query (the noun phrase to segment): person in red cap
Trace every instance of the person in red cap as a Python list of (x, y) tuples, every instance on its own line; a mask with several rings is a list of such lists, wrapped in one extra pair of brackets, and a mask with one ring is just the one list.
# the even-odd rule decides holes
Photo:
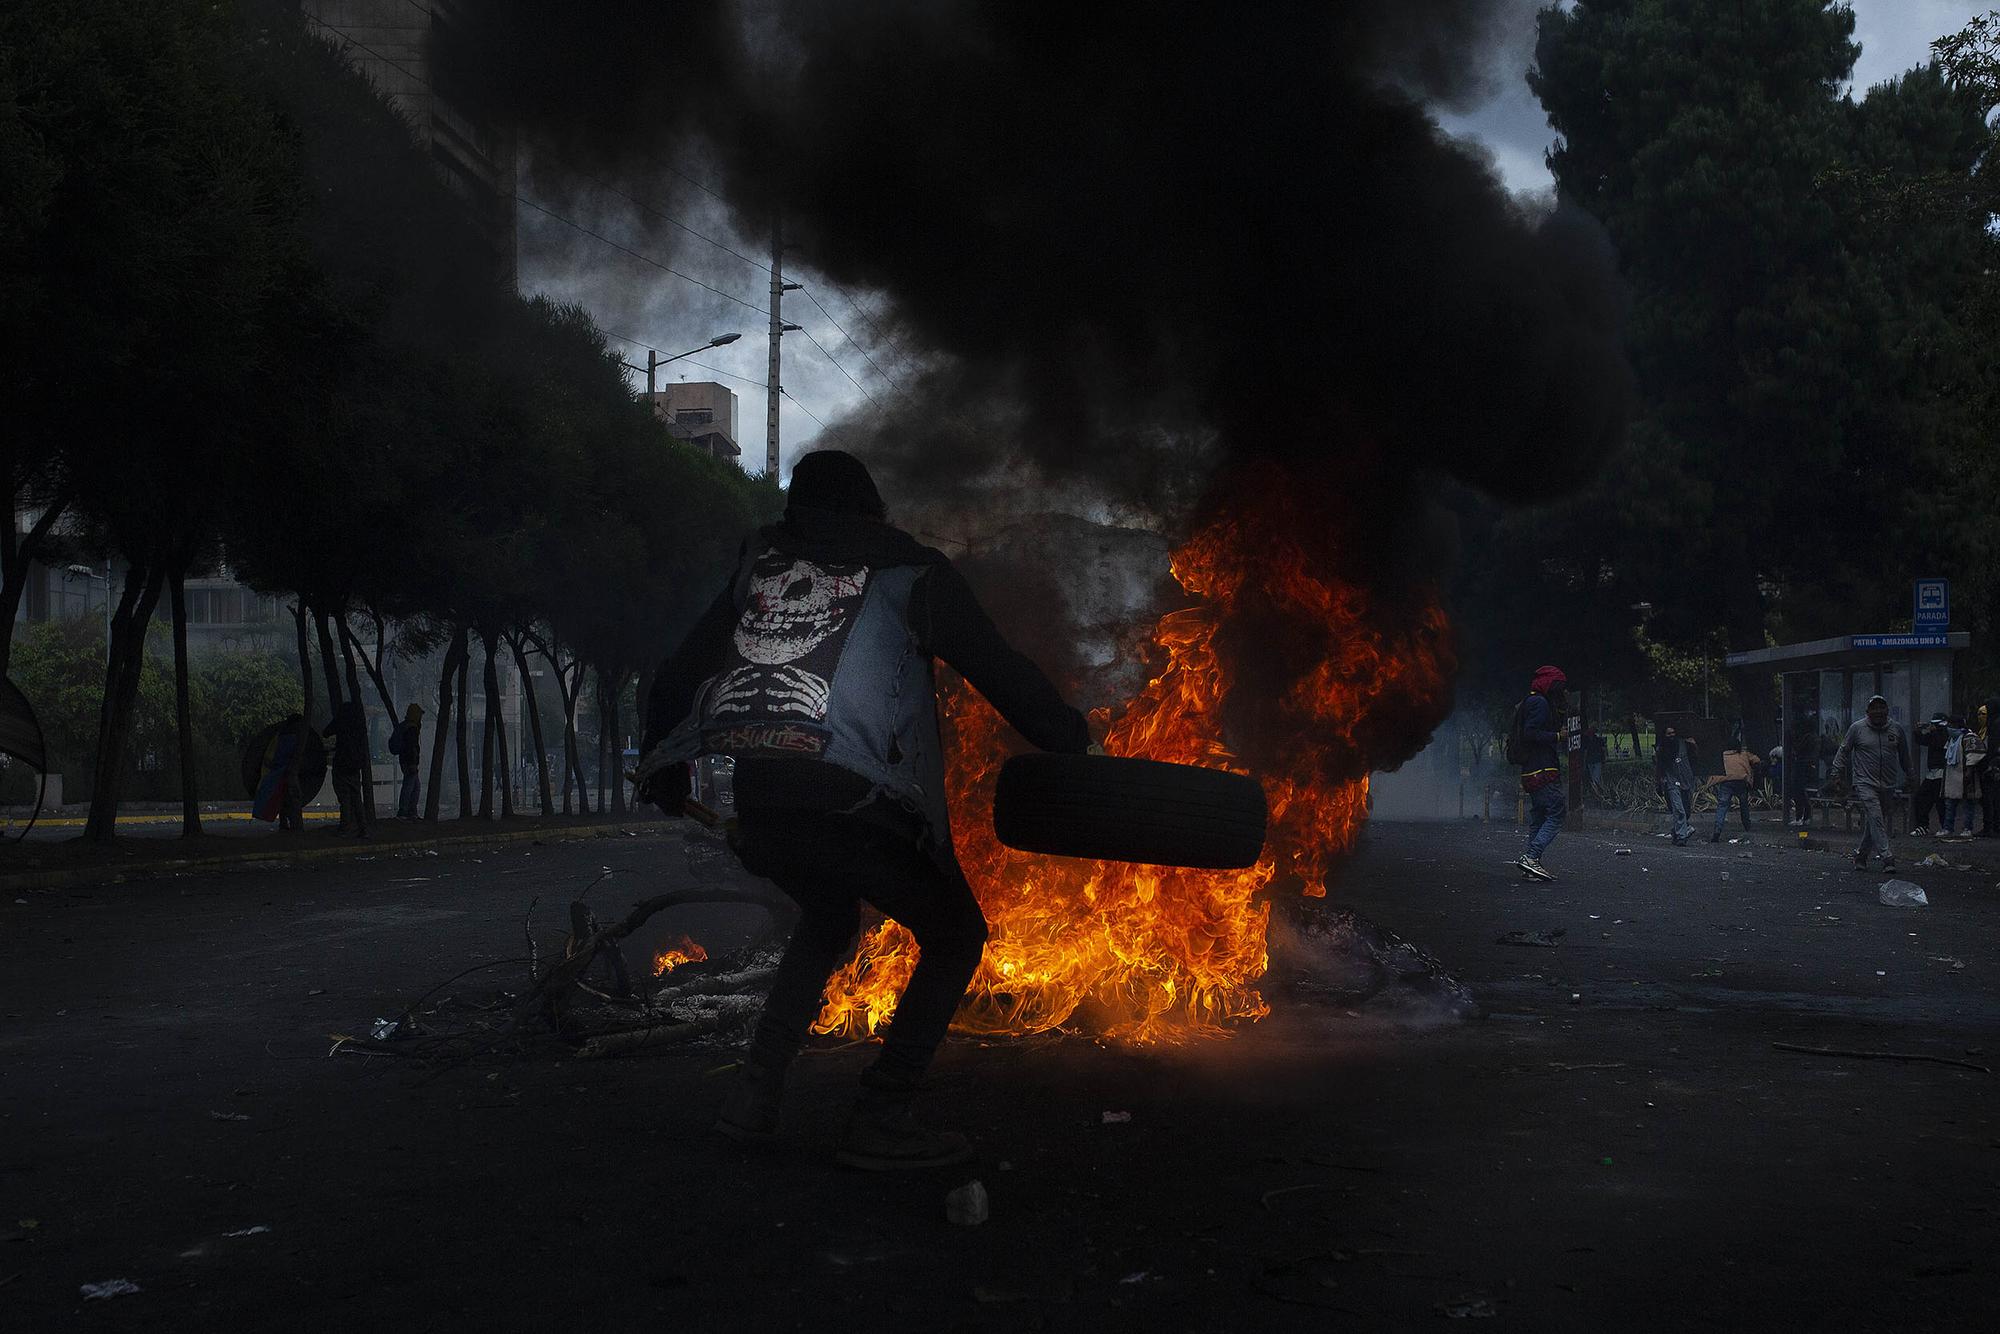
[(1531, 692), (1517, 709), (1515, 751), (1521, 770), (1521, 783), (1529, 803), (1527, 848), (1517, 863), (1525, 877), (1551, 882), (1555, 877), (1540, 861), (1562, 827), (1568, 808), (1560, 767), (1560, 748), (1563, 739), (1562, 718), (1567, 702), (1566, 675), (1556, 666), (1544, 665), (1533, 674)]

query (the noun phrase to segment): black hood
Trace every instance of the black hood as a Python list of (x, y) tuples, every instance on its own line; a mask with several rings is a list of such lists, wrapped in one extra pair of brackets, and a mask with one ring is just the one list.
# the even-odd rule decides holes
[(905, 532), (881, 520), (811, 508), (794, 502), (788, 507), (782, 521), (759, 530), (763, 539), (776, 549), (792, 555), (824, 563), (861, 563), (876, 567), (906, 565), (941, 565), (950, 563), (943, 553), (924, 545)]

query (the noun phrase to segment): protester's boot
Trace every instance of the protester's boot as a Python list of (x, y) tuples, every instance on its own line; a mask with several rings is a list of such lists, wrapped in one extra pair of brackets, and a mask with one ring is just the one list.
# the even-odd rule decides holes
[(894, 1089), (864, 1085), (843, 1143), (836, 1153), (836, 1160), (847, 1166), (873, 1171), (913, 1170), (951, 1165), (970, 1157), (971, 1149), (963, 1134), (924, 1127), (910, 1114), (915, 1088)]
[(768, 1143), (776, 1137), (786, 1071), (783, 1067), (775, 1068), (746, 1059), (737, 1069), (714, 1126), (716, 1132), (741, 1143)]

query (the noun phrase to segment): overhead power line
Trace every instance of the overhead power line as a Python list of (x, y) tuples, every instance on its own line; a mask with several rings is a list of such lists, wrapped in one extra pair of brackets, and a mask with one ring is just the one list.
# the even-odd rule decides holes
[(855, 378), (819, 341), (809, 330), (800, 327), (797, 331), (804, 334), (810, 343), (860, 392), (867, 398), (871, 405), (880, 410), (881, 404), (870, 391)]
[[(688, 365), (702, 369), (722, 378), (737, 381), (755, 388), (766, 388), (763, 382), (717, 368), (690, 358), (683, 358)], [(824, 429), (826, 422), (786, 389), (781, 389), (782, 396)], [(637, 348), (655, 351), (659, 350), (652, 344), (604, 329), (599, 329), (608, 337)]]
[(512, 196), (517, 202), (631, 257), (739, 305), (768, 317), (769, 310), (708, 284), (610, 238), (597, 231), (555, 212), (517, 192)]
[[(621, 243), (515, 191), (512, 200), (632, 258), (768, 318), (770, 310), (718, 288)], [(585, 172), (578, 171), (557, 160), (565, 169), (707, 243), (769, 274), (772, 268), (704, 234), (651, 205)], [(338, 35), (349, 45), (402, 72), (435, 95), (437, 89), (408, 62), (396, 59), (355, 37), (353, 33), (307, 12), (304, 16), (312, 25)], [(800, 329), (814, 346), (879, 411), (881, 402), (808, 330)], [(887, 382), (890, 378), (826, 311), (809, 290), (805, 294), (836, 329), (851, 343)], [(659, 164), (664, 169), (726, 205), (728, 201), (701, 182), (663, 161)], [(782, 387), (779, 392), (824, 429), (825, 422)], [(755, 381), (691, 361), (714, 374), (756, 385)], [(653, 350), (652, 345), (606, 331), (609, 337)], [(404, 0), (410, 7), (428, 18), (432, 11), (413, 0)]]
[(703, 233), (645, 201), (631, 195), (599, 177), (568, 167), (580, 177), (621, 198), (635, 207), (724, 252), (747, 263), (767, 275), (770, 271), (769, 265)]
[(800, 290), (834, 329), (859, 352), (880, 377), (899, 393), (904, 391), (900, 387), (875, 360), (865, 347), (861, 345), (826, 310), (809, 287), (804, 287)]

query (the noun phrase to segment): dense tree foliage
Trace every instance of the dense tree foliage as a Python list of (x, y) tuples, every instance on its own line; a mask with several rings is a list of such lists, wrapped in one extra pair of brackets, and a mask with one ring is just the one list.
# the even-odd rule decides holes
[[(204, 681), (185, 656), (184, 580), (220, 566), (297, 608), (299, 688), (316, 722), (348, 696), (401, 714), (374, 646), (394, 626), (388, 652), (446, 650), (433, 764), (452, 715), (462, 721), (456, 748), (487, 756), (481, 814), (511, 811), (508, 756), (523, 744), (503, 731), (495, 665), (510, 649), (544, 644), (564, 662), (566, 705), (588, 671), (610, 703), (685, 622), (731, 558), (735, 534), (776, 508), (776, 492), (679, 444), (626, 387), (617, 359), (580, 310), (517, 297), (494, 270), (490, 244), (379, 92), (285, 0), (166, 0), (140, 7), (108, 0), (25, 0), (0, 12), (0, 159), (10, 186), (0, 202), (0, 328), (18, 427), (0, 460), (13, 504), (43, 506), (49, 522), (0, 552), (9, 624), (27, 562), (52, 537), (117, 557), (124, 569), (97, 708), (89, 837), (110, 838), (132, 747), (181, 756), (186, 832), (195, 833), (201, 720), (251, 727), (242, 712), (291, 702), (241, 682)], [(148, 736), (159, 673), (147, 651), (148, 630), (163, 602), (172, 609), (177, 736), (161, 747)], [(464, 736), (465, 694), (483, 675), (485, 732)]]
[[(1829, 0), (1584, 0), (1542, 13), (1532, 84), (1558, 137), (1548, 159), (1560, 194), (1596, 216), (1615, 242), (1632, 300), (1628, 337), (1644, 403), (1626, 444), (1596, 479), (1551, 479), (1550, 493), (1589, 480), (1567, 500), (1508, 515), (1468, 495), (1457, 500), (1472, 550), (1460, 592), (1490, 692), (1512, 693), (1524, 663), (1558, 658), (1593, 681), (1646, 680), (1648, 646), (1706, 656), (1907, 621), (1909, 579), (1933, 571), (1970, 579), (1959, 600), (1989, 630), (1978, 570), (1991, 566), (1994, 520), (1979, 406), (1990, 390), (1991, 338), (1964, 318), (1996, 260), (1981, 186), (1990, 99), (1930, 66), (1851, 98), (1843, 91), (1856, 56), (1852, 11)], [(1734, 681), (1753, 731), (1772, 711), (1761, 679)]]

